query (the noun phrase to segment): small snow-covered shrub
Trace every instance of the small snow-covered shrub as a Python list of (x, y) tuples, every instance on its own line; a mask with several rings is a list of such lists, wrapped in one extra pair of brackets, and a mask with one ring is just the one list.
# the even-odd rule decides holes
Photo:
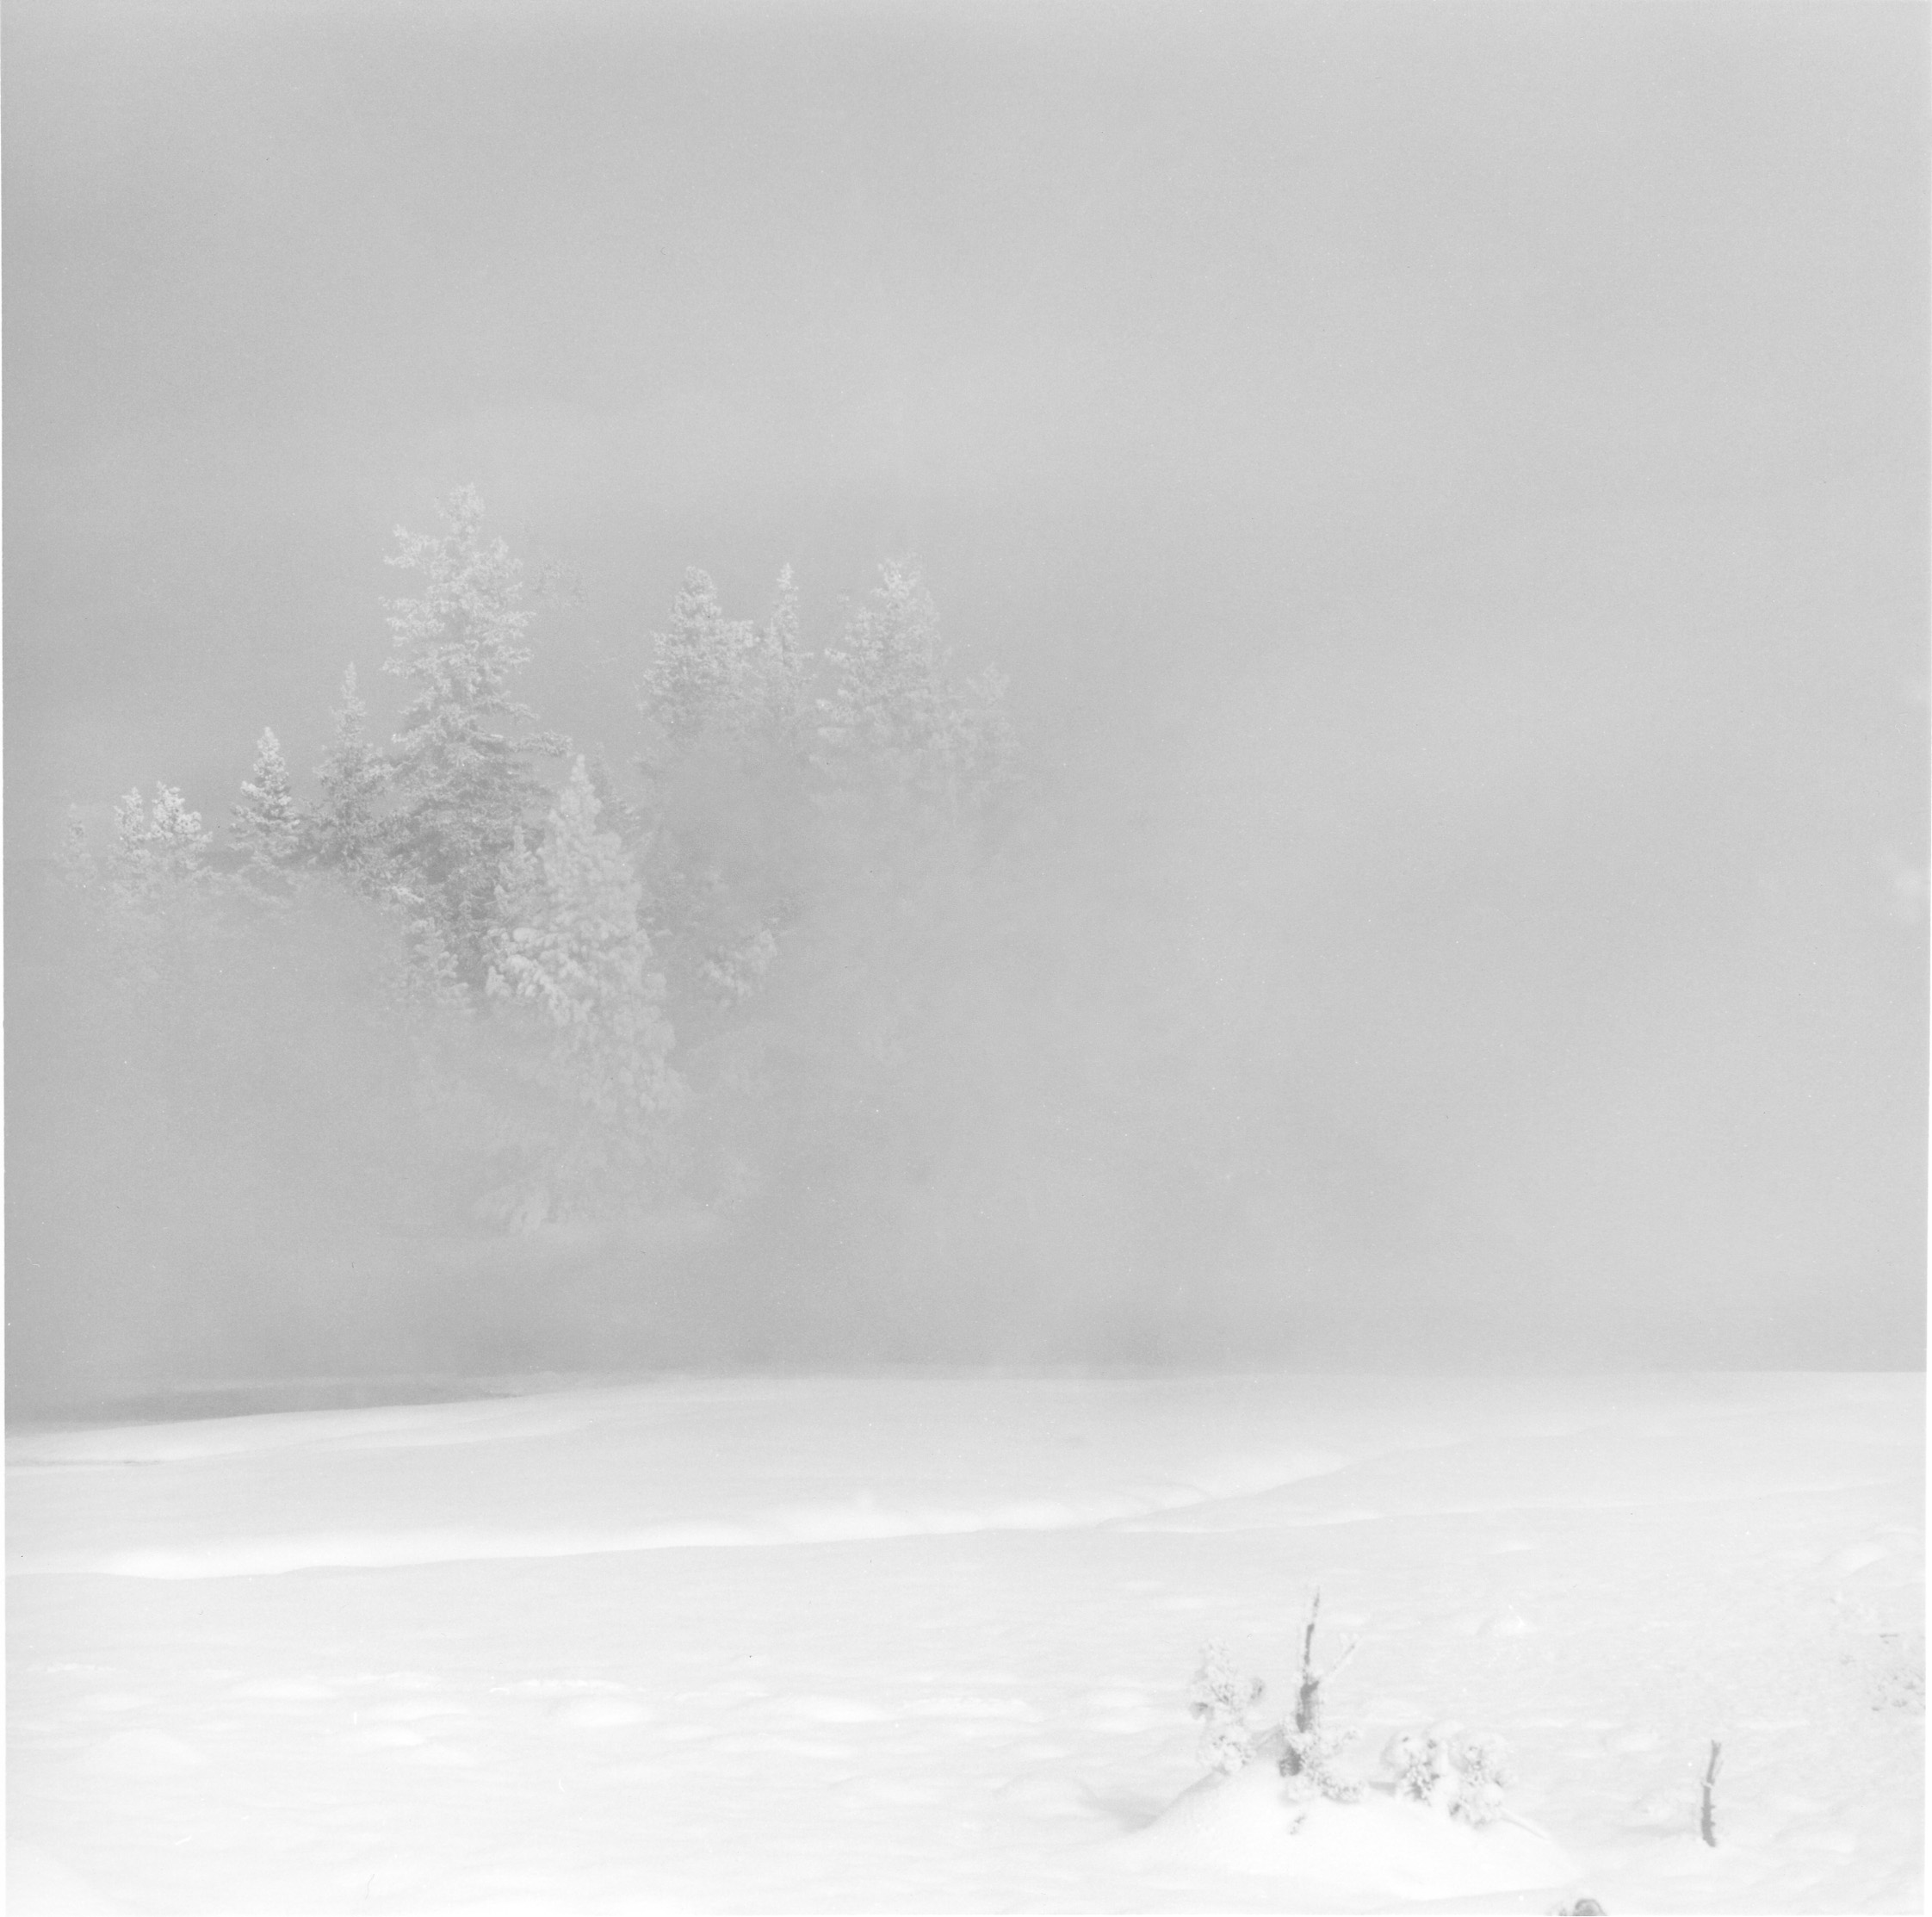
[(1478, 1828), (1502, 1815), (1504, 1791), (1515, 1780), (1507, 1745), (1493, 1734), (1470, 1734), (1457, 1723), (1445, 1722), (1425, 1731), (1398, 1734), (1384, 1750), (1384, 1764), (1394, 1775), (1398, 1795), (1434, 1807)]
[(1840, 1653), (1839, 1661), (1863, 1702), (1874, 1712), (1893, 1710), (1923, 1714), (1926, 1698), (1925, 1639), (1923, 1630), (1869, 1629), (1860, 1632)]
[(1390, 1739), (1384, 1752), (1384, 1767), (1392, 1774), (1399, 1796), (1447, 1808), (1447, 1799), (1453, 1795), (1453, 1775), (1445, 1740), (1437, 1733), (1402, 1732)]
[(1326, 1672), (1316, 1669), (1313, 1646), (1321, 1597), (1316, 1593), (1304, 1634), (1302, 1672), (1291, 1722), (1285, 1720), (1256, 1729), (1248, 1715), (1266, 1693), (1262, 1681), (1238, 1671), (1224, 1647), (1214, 1642), (1206, 1647), (1189, 1692), (1190, 1713), (1204, 1720), (1200, 1756), (1211, 1769), (1229, 1776), (1262, 1758), (1272, 1759), (1288, 1784), (1288, 1796), (1301, 1802), (1322, 1798), (1339, 1802), (1354, 1802), (1362, 1795), (1363, 1783), (1341, 1768), (1341, 1754), (1353, 1740), (1353, 1732), (1330, 1730), (1323, 1722), (1321, 1686), (1352, 1655), (1353, 1645)]
[(1873, 1710), (1895, 1709), (1923, 1714), (1926, 1703), (1926, 1660), (1924, 1632), (1883, 1631), (1877, 1634), (1877, 1647), (1869, 1676), (1869, 1703)]
[(1264, 1695), (1264, 1682), (1238, 1671), (1225, 1647), (1211, 1642), (1205, 1647), (1187, 1696), (1190, 1714), (1204, 1721), (1200, 1748), (1202, 1759), (1211, 1770), (1230, 1775), (1244, 1767), (1258, 1755), (1257, 1735), (1248, 1722), (1248, 1714)]
[[(1229, 1777), (1263, 1758), (1274, 1761), (1291, 1801), (1303, 1805), (1319, 1799), (1345, 1804), (1359, 1802), (1367, 1786), (1341, 1761), (1355, 1740), (1353, 1730), (1332, 1728), (1327, 1720), (1322, 1686), (1353, 1654), (1353, 1643), (1326, 1671), (1317, 1668), (1314, 1644), (1321, 1598), (1316, 1592), (1304, 1630), (1301, 1668), (1291, 1716), (1257, 1728), (1249, 1715), (1265, 1694), (1263, 1681), (1239, 1671), (1224, 1646), (1213, 1641), (1205, 1647), (1188, 1693), (1189, 1712), (1204, 1722), (1199, 1753), (1210, 1770)], [(1467, 1826), (1481, 1828), (1502, 1816), (1505, 1791), (1515, 1780), (1508, 1747), (1500, 1737), (1444, 1721), (1425, 1730), (1400, 1733), (1384, 1748), (1383, 1761), (1397, 1797), (1430, 1807)]]
[(1352, 1802), (1360, 1799), (1365, 1787), (1362, 1781), (1340, 1767), (1341, 1754), (1356, 1740), (1353, 1731), (1331, 1732), (1319, 1726), (1308, 1731), (1285, 1730), (1279, 1768), (1288, 1782), (1288, 1794), (1296, 1800), (1310, 1800), (1318, 1796), (1337, 1802)]
[(1852, 1695), (1874, 1712), (1923, 1713), (1926, 1691), (1926, 1642), (1923, 1615), (1902, 1589), (1859, 1598), (1842, 1592), (1833, 1595), (1829, 1628), (1836, 1666), (1842, 1672)]

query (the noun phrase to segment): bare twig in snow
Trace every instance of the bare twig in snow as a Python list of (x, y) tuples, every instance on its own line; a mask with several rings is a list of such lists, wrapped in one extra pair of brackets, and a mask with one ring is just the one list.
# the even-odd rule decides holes
[(1721, 1742), (1714, 1739), (1711, 1745), (1709, 1759), (1702, 1783), (1700, 1826), (1700, 1834), (1706, 1845), (1715, 1847), (1717, 1844), (1713, 1798), (1714, 1784), (1721, 1765)]
[(1322, 1595), (1318, 1588), (1314, 1594), (1304, 1635), (1301, 1676), (1295, 1709), (1295, 1726), (1298, 1733), (1310, 1733), (1317, 1728), (1321, 1713), (1320, 1687), (1346, 1666), (1358, 1647), (1353, 1640), (1334, 1663), (1326, 1672), (1316, 1672), (1313, 1647)]

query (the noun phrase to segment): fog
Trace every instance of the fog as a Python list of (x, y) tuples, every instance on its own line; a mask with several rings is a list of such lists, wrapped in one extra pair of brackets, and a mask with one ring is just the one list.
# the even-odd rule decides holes
[[(5, 83), (9, 1390), (31, 1402), (158, 1380), (598, 1365), (1152, 1364), (1917, 1367), (1923, 1356), (1926, 1203), (1926, 26), (1910, 7), (307, 7), (14, 5)], [(774, 994), (767, 1024), (804, 1064), (766, 1101), (756, 1203), (667, 1202), (648, 1226), (518, 1239), (477, 1224), (457, 1136), (426, 1121), (398, 1049), (348, 1012), (380, 932), (345, 920), (277, 934), (153, 1027), (96, 963), (51, 865), (71, 810), (100, 834), (119, 793), (168, 780), (217, 825), (271, 724), (303, 791), (351, 661), (385, 736), (401, 706), (380, 665), (390, 535), (471, 481), (517, 552), (568, 580), (531, 628), (530, 704), (629, 779), (638, 680), (686, 565), (707, 568), (733, 616), (763, 617), (781, 565), (799, 578), (807, 645), (825, 647), (883, 558), (916, 553), (963, 667), (1006, 672), (1022, 778), (995, 847), (892, 948), (877, 888), (823, 927), (824, 948), (889, 952), (912, 1020), (892, 1104), (838, 1120), (808, 1067), (827, 999)]]

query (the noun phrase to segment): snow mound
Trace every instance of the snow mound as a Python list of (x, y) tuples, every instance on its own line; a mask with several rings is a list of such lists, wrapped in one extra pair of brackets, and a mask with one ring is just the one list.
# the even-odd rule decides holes
[(1273, 1764), (1257, 1762), (1229, 1777), (1213, 1776), (1192, 1786), (1151, 1826), (1121, 1842), (1139, 1858), (1235, 1873), (1276, 1877), (1333, 1891), (1416, 1900), (1496, 1894), (1563, 1886), (1576, 1879), (1579, 1868), (1545, 1832), (1512, 1817), (1477, 1828), (1374, 1785), (1355, 1803), (1295, 1801)]

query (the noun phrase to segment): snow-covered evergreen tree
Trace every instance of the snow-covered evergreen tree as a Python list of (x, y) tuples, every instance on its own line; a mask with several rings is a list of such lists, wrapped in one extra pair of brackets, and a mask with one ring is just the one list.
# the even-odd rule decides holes
[(158, 781), (152, 803), (145, 805), (138, 789), (130, 791), (115, 806), (115, 843), (108, 860), (108, 878), (115, 894), (124, 903), (157, 908), (207, 884), (212, 875), (207, 860), (212, 835), (203, 828), (200, 814), (189, 809), (179, 790)]
[(705, 742), (741, 756), (796, 746), (806, 704), (807, 661), (801, 646), (797, 590), (789, 565), (780, 573), (772, 612), (765, 626), (726, 617), (711, 578), (698, 568), (687, 568), (674, 602), (669, 628), (652, 635), (653, 651), (641, 688), (641, 710), (661, 739), (651, 768), (661, 773)]
[(319, 864), (367, 880), (379, 859), (381, 842), (380, 808), (391, 776), (388, 763), (367, 735), (367, 707), (359, 696), (356, 668), (352, 662), (345, 670), (341, 690), (343, 704), (334, 713), (335, 729), (331, 744), (315, 770), (321, 797), (312, 823), (312, 853)]
[(393, 653), (384, 668), (407, 679), (415, 691), (393, 742), (391, 810), (382, 835), (396, 881), (424, 905), (465, 977), (481, 978), (498, 927), (494, 915), (499, 880), (519, 827), (538, 820), (548, 795), (534, 771), (534, 758), (560, 754), (564, 743), (554, 735), (522, 733), (536, 715), (514, 696), (513, 685), (529, 660), (522, 568), (501, 539), (486, 540), (481, 529), (483, 506), (474, 487), (463, 487), (444, 503), (441, 534), (412, 535), (399, 527), (391, 564), (424, 576), (420, 595), (390, 602)]
[(733, 683), (754, 641), (751, 622), (727, 620), (710, 576), (697, 568), (687, 568), (674, 599), (669, 628), (652, 634), (653, 655), (643, 678), (642, 701), (645, 712), (663, 734), (667, 758), (672, 758), (694, 745), (728, 704)]
[[(686, 1127), (703, 1189), (845, 1189), (867, 1194), (857, 1209), (880, 1221), (879, 1269), (903, 1268), (887, 1244), (907, 1187), (952, 1150), (947, 1104), (930, 1089), (953, 1042), (958, 949), (976, 934), (977, 888), (993, 848), (991, 799), (1007, 774), (1012, 741), (997, 681), (967, 686), (944, 645), (932, 600), (910, 566), (885, 568), (879, 591), (851, 617), (834, 656), (808, 657), (802, 642), (796, 582), (784, 574), (762, 635), (739, 624), (726, 655), (741, 661), (740, 694), (736, 709), (795, 716), (763, 730), (708, 723), (685, 754), (648, 763), (655, 834), (639, 846), (653, 906), (666, 922), (663, 952), (695, 1107)], [(685, 624), (728, 636), (688, 604)]]
[(137, 789), (127, 792), (115, 806), (111, 842), (97, 854), (80, 819), (72, 818), (59, 863), (68, 884), (84, 898), (83, 912), (99, 941), (97, 949), (121, 988), (146, 996), (185, 954), (204, 951), (207, 940), (220, 936), (227, 885), (208, 861), (211, 835), (177, 789), (158, 782), (152, 801), (145, 803)]
[(258, 741), (252, 768), (231, 810), (230, 841), (245, 855), (244, 880), (257, 890), (271, 896), (285, 896), (293, 870), (304, 850), (305, 823), (296, 806), (282, 749), (272, 729), (264, 729)]
[(685, 573), (667, 630), (652, 635), (653, 651), (641, 684), (641, 710), (647, 728), (646, 748), (635, 762), (645, 778), (646, 798), (623, 822), (664, 927), (659, 953), (681, 1026), (702, 1049), (735, 1011), (761, 992), (777, 958), (782, 934), (809, 897), (816, 863), (811, 841), (818, 822), (810, 797), (808, 659), (802, 644), (797, 587), (789, 566), (781, 574), (765, 623), (727, 617), (709, 576), (694, 568)]
[(540, 1015), (549, 1033), (548, 1052), (555, 1083), (591, 1123), (569, 1138), (547, 1169), (555, 1212), (580, 1208), (600, 1199), (641, 1203), (642, 1190), (611, 1194), (610, 1182), (642, 1179), (682, 1099), (683, 1085), (669, 1062), (675, 1035), (664, 1011), (665, 983), (639, 915), (642, 889), (618, 836), (598, 828), (600, 805), (581, 756), (550, 815), (542, 844), (533, 857), (518, 845), (506, 867), (502, 909), (517, 921), (498, 936), (489, 983), (492, 995), (522, 1002)]
[(798, 623), (798, 584), (790, 566), (782, 566), (771, 605), (771, 617), (758, 630), (736, 706), (739, 746), (788, 758), (803, 754), (808, 741), (811, 706), (811, 664)]
[(994, 668), (967, 682), (957, 679), (933, 602), (914, 565), (904, 561), (882, 565), (880, 584), (849, 621), (839, 643), (825, 655), (833, 676), (829, 695), (820, 701), (822, 762), (836, 779), (864, 782), (882, 776), (893, 797), (917, 795), (954, 816), (974, 810), (995, 791), (1010, 769), (1014, 738), (1004, 709), (1006, 681)]
[(798, 591), (790, 563), (783, 567), (777, 582), (771, 613), (759, 633), (757, 659), (758, 722), (765, 737), (777, 746), (796, 749), (803, 746), (808, 708), (810, 661), (802, 646)]

